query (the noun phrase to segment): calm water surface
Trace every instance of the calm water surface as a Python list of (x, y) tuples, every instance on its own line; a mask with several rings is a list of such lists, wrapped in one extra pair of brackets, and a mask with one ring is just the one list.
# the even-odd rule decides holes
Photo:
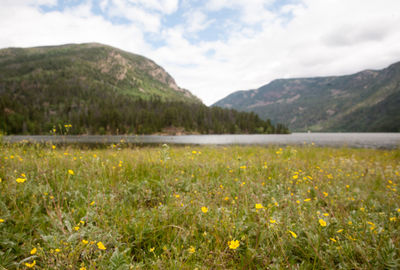
[(287, 135), (193, 135), (171, 136), (141, 135), (139, 136), (111, 136), (107, 135), (69, 136), (4, 136), (2, 141), (9, 142), (16, 142), (27, 141), (37, 143), (51, 142), (54, 143), (83, 143), (85, 144), (118, 143), (122, 140), (127, 143), (142, 144), (159, 144), (163, 143), (172, 144), (218, 145), (291, 145), (314, 144), (318, 146), (324, 146), (370, 148), (382, 148), (391, 149), (400, 147), (400, 133), (294, 133)]

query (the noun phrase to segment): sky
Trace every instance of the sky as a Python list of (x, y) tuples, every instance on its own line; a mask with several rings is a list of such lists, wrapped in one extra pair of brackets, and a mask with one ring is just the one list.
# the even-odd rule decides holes
[(26, 47), (94, 42), (105, 44), (150, 58), (163, 67), (176, 81), (179, 86), (187, 89), (200, 98), (207, 106), (238, 90), (256, 89), (275, 79), (284, 78), (341, 75), (350, 74), (367, 69), (381, 69), (400, 60), (400, 0), (97, 0), (0, 0), (0, 48), (15, 47)]

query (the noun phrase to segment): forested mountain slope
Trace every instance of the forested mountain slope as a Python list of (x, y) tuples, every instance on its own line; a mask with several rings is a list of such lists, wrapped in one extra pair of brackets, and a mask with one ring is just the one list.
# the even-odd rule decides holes
[(254, 112), (264, 119), (268, 117), (274, 122), (279, 122), (285, 124), (293, 131), (304, 131), (308, 130), (317, 131), (372, 131), (391, 132), (400, 131), (400, 61), (382, 70), (367, 70), (352, 75), (342, 76), (308, 78), (282, 79), (275, 80), (268, 84), (254, 90), (242, 91), (237, 91), (214, 104), (216, 106), (250, 112)]

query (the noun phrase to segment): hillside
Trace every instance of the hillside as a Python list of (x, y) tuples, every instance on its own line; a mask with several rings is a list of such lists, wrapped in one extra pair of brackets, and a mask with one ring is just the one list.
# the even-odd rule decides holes
[(87, 44), (38, 47), (25, 49), (19, 48), (9, 48), (0, 50), (0, 80), (2, 89), (12, 87), (17, 88), (20, 83), (24, 89), (45, 89), (59, 87), (64, 84), (75, 87), (85, 87), (90, 88), (94, 87), (111, 88), (117, 92), (144, 99), (148, 99), (152, 97), (158, 97), (164, 100), (175, 101), (202, 102), (188, 91), (177, 86), (174, 80), (166, 71), (151, 60), (139, 55), (130, 53), (105, 45), (94, 43)]
[(262, 133), (288, 132), (282, 125), (274, 127), (267, 121), (262, 121), (255, 114), (241, 113), (232, 110), (210, 109), (188, 91), (177, 86), (173, 78), (161, 67), (147, 58), (104, 45), (92, 43), (87, 44), (29, 48), (10, 48), (0, 50), (0, 132), (8, 134), (47, 134), (55, 128), (60, 132), (65, 132), (63, 127), (67, 124), (73, 126), (67, 131), (72, 134), (147, 134), (169, 132), (165, 130), (179, 131), (181, 133)]
[(264, 119), (268, 117), (271, 121), (285, 124), (293, 131), (317, 131), (378, 132), (400, 132), (400, 127), (400, 61), (382, 70), (367, 70), (352, 75), (310, 78), (282, 79), (275, 80), (255, 90), (237, 91), (212, 105), (215, 106), (237, 109), (241, 111), (254, 112)]

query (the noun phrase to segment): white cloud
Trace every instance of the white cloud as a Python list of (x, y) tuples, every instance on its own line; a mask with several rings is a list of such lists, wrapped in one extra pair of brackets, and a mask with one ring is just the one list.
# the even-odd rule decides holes
[(24, 6), (28, 5), (33, 6), (39, 6), (43, 5), (50, 6), (54, 6), (57, 4), (57, 0), (2, 0), (1, 3), (2, 7), (17, 6)]
[(177, 10), (179, 6), (179, 0), (165, 0), (161, 1), (164, 4), (162, 5), (164, 12), (165, 10), (167, 14), (171, 14), (177, 11)]
[(109, 0), (102, 0), (99, 5), (101, 10), (103, 11), (101, 12), (105, 12), (109, 4)]
[(31, 6), (17, 7), (8, 6), (7, 9), (0, 9), (0, 29), (2, 29), (2, 37), (0, 37), (0, 48), (9, 47), (26, 47), (46, 45), (54, 45), (70, 43), (100, 42), (138, 53), (146, 54), (149, 50), (149, 46), (144, 40), (142, 30), (132, 25), (114, 25), (103, 18), (90, 13), (87, 4), (83, 4), (74, 8), (70, 8), (62, 12), (56, 11), (44, 13)]
[(185, 14), (186, 22), (185, 31), (189, 33), (194, 33), (205, 29), (211, 25), (216, 20), (208, 20), (207, 16), (202, 12), (198, 10), (193, 10), (195, 11), (190, 11)]
[(149, 12), (142, 8), (130, 4), (126, 1), (122, 0), (113, 0), (111, 5), (108, 8), (108, 14), (113, 17), (121, 17), (126, 19), (132, 22), (140, 25), (145, 31), (154, 32), (158, 32), (160, 28), (161, 22), (161, 18), (159, 14)]
[(385, 37), (389, 35), (392, 29), (388, 28), (385, 23), (377, 22), (372, 22), (372, 23), (360, 25), (341, 25), (336, 28), (325, 36), (323, 38), (324, 43), (329, 46), (352, 46), (356, 45), (360, 43), (369, 42), (381, 42)]
[(92, 13), (91, 11), (92, 7), (92, 3), (89, 1), (87, 1), (77, 6), (66, 8), (65, 13), (66, 14), (70, 14), (68, 15), (80, 18), (88, 18), (94, 15)]
[(178, 9), (179, 5), (179, 0), (110, 0), (104, 0), (100, 3), (100, 7), (104, 13), (105, 10), (109, 16), (116, 18), (121, 18), (129, 20), (133, 23), (137, 24), (145, 31), (155, 33), (159, 32), (161, 27), (161, 15), (168, 15), (174, 13)]
[(165, 14), (171, 14), (175, 12), (178, 8), (179, 2), (179, 0), (127, 0), (129, 3), (143, 6), (144, 7), (149, 9), (158, 11)]
[(206, 6), (209, 10), (213, 11), (217, 11), (220, 10), (224, 8), (232, 8), (233, 6), (231, 1), (227, 0), (209, 0), (206, 2)]
[(275, 15), (266, 8), (274, 1), (272, 0), (249, 0), (245, 1), (239, 0), (207, 0), (206, 5), (207, 9), (211, 11), (217, 11), (223, 9), (236, 9), (241, 13), (240, 18), (241, 22), (248, 24), (254, 24), (265, 21), (270, 21), (275, 18)]

